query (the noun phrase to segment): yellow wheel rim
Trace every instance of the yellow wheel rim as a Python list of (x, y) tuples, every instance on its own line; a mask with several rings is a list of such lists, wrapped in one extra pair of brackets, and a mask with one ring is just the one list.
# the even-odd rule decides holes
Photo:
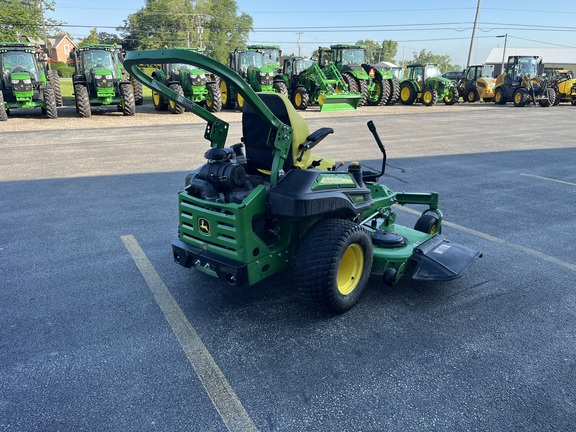
[(225, 105), (227, 104), (228, 100), (228, 96), (226, 83), (223, 80), (220, 84), (220, 88), (222, 99), (222, 104)]
[(515, 98), (515, 102), (517, 103), (521, 103), (522, 99), (522, 94), (523, 93), (519, 92), (517, 94), (516, 92)]
[(502, 93), (500, 92), (496, 92), (495, 95), (495, 101), (499, 103), (502, 98)]
[(153, 101), (154, 105), (157, 106), (160, 104), (160, 96), (157, 92), (153, 91), (152, 93)]
[(295, 106), (298, 107), (300, 107), (302, 103), (302, 97), (300, 93), (296, 93), (294, 97)]
[(424, 98), (423, 96), (424, 102), (424, 103), (428, 104), (431, 103), (432, 99), (432, 93), (427, 91), (427, 92), (424, 93)]
[(338, 268), (337, 278), (338, 290), (342, 295), (347, 295), (353, 292), (357, 286), (361, 278), (364, 264), (364, 253), (360, 245), (356, 244), (351, 244), (344, 253)]
[(408, 87), (404, 87), (401, 92), (401, 97), (403, 101), (407, 101), (410, 97), (410, 95), (411, 93), (409, 88)]

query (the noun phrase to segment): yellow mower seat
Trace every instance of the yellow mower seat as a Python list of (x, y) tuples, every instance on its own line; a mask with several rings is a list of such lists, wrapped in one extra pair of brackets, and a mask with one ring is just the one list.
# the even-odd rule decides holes
[[(293, 128), (292, 150), (283, 167), (284, 172), (294, 168), (303, 169), (311, 168), (314, 161), (315, 168), (322, 170), (333, 169), (335, 161), (332, 159), (313, 156), (309, 150), (305, 151), (301, 161), (296, 160), (300, 157), (299, 146), (307, 141), (310, 131), (305, 121), (297, 112), (287, 97), (278, 93), (257, 93), (264, 103), (281, 122)], [(253, 110), (248, 103), (244, 103), (242, 125), (243, 136), (248, 162), (248, 171), (253, 173), (257, 171), (269, 173), (272, 167), (273, 151), (267, 145), (268, 138), (270, 133), (270, 127), (266, 120)]]

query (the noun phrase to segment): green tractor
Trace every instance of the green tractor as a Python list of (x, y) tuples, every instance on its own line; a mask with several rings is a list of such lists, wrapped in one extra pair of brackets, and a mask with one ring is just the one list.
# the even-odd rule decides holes
[[(318, 51), (318, 56), (320, 67), (325, 68), (328, 64), (333, 63), (342, 75), (351, 93), (359, 93), (362, 95), (358, 106), (369, 105), (378, 105), (393, 104), (398, 99), (399, 89), (399, 83), (396, 77), (386, 68), (381, 66), (366, 64), (365, 59), (366, 49), (364, 45), (360, 45), (338, 44), (339, 45), (331, 45), (329, 49), (320, 47)], [(325, 72), (329, 78), (333, 78), (329, 72)]]
[(272, 69), (279, 72), (282, 67), (281, 63), (282, 51), (280, 46), (272, 45), (249, 45), (247, 48), (248, 50), (259, 51), (263, 53), (264, 58), (263, 63), (264, 67)]
[[(346, 312), (359, 300), (371, 274), (390, 286), (405, 276), (426, 280), (450, 280), (458, 277), (481, 255), (477, 251), (445, 240), (440, 233), (444, 218), (438, 206), (438, 193), (395, 192), (379, 182), (386, 167), (386, 151), (371, 120), (368, 126), (382, 155), (381, 168), (376, 170), (361, 166), (358, 162), (350, 162), (346, 169), (338, 170), (334, 160), (312, 154), (312, 149), (334, 131), (325, 126), (311, 133), (307, 124), (284, 95), (275, 93), (255, 93), (242, 76), (216, 61), (200, 54), (181, 50), (135, 51), (128, 53), (125, 64), (130, 74), (168, 99), (178, 101), (208, 123), (203, 137), (209, 141), (210, 147), (205, 153), (206, 162), (186, 176), (185, 185), (179, 194), (179, 238), (172, 243), (173, 259), (184, 268), (192, 268), (234, 286), (254, 285), (285, 269), (291, 268), (297, 291), (303, 299), (333, 314)], [(164, 63), (190, 63), (216, 74), (235, 88), (247, 102), (242, 117), (242, 142), (226, 147), (226, 140), (230, 125), (147, 75), (137, 64)], [(424, 209), (413, 229), (398, 224), (394, 204), (422, 205)]]
[(348, 87), (339, 73), (333, 64), (326, 67), (333, 68), (331, 75), (337, 77), (336, 79), (328, 79), (324, 73), (314, 61), (303, 57), (290, 56), (284, 58), (282, 75), (288, 88), (290, 98), (295, 108), (299, 110), (304, 110), (311, 104), (318, 103), (322, 112), (334, 111), (353, 110), (357, 108), (360, 98), (360, 94), (352, 94), (348, 92)]
[(116, 105), (118, 110), (126, 116), (133, 116), (135, 112), (135, 103), (133, 87), (129, 79), (122, 76), (122, 65), (118, 61), (115, 45), (101, 44), (89, 44), (80, 48), (76, 48), (72, 51), (71, 56), (75, 70), (73, 77), (73, 85), (77, 112), (82, 117), (91, 117), (91, 106), (103, 106)]
[(425, 106), (434, 106), (440, 98), (447, 105), (454, 105), (459, 99), (459, 91), (456, 83), (449, 79), (441, 77), (440, 69), (437, 64), (411, 64), (406, 66), (408, 70), (406, 79), (402, 83), (400, 87), (400, 100), (402, 104), (411, 105), (420, 100)]
[[(265, 60), (263, 51), (256, 49), (235, 49), (229, 53), (229, 62), (230, 68), (239, 74), (251, 87), (254, 91), (261, 92), (281, 93), (288, 97), (288, 90), (285, 82), (278, 74), (276, 69), (265, 66)], [(222, 96), (222, 103), (224, 108), (231, 109), (235, 108), (242, 110), (244, 105), (244, 101), (243, 97), (231, 83), (225, 80), (220, 80), (220, 88)]]
[[(211, 112), (219, 112), (222, 107), (222, 97), (217, 77), (201, 69), (184, 63), (170, 64), (160, 64), (161, 67), (153, 72), (152, 76), (158, 81), (169, 87), (174, 91), (192, 101), (203, 105)], [(173, 114), (182, 114), (185, 110), (184, 106), (176, 103), (173, 100), (165, 99), (159, 92), (152, 90), (152, 97), (154, 106), (157, 111), (165, 111), (169, 109)], [(180, 48), (175, 48), (192, 51), (201, 52), (195, 49)]]
[(0, 47), (0, 121), (7, 121), (10, 110), (17, 109), (39, 108), (50, 120), (58, 117), (56, 97), (52, 83), (48, 78), (45, 66), (38, 63), (38, 52), (34, 44), (14, 42), (1, 42)]
[(515, 107), (523, 107), (529, 103), (534, 103), (538, 102), (540, 106), (547, 107), (555, 105), (556, 95), (555, 89), (548, 85), (548, 80), (541, 73), (543, 67), (541, 58), (537, 56), (509, 56), (506, 70), (496, 78), (494, 98), (495, 104), (502, 105), (512, 100)]

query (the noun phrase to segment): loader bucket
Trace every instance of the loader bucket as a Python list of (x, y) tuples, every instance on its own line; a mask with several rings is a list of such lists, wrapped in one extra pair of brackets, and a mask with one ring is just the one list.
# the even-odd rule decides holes
[(337, 111), (356, 110), (358, 106), (361, 96), (360, 94), (353, 94), (338, 93), (334, 94), (321, 94), (318, 98), (318, 103), (321, 109), (319, 110), (322, 112), (332, 112)]

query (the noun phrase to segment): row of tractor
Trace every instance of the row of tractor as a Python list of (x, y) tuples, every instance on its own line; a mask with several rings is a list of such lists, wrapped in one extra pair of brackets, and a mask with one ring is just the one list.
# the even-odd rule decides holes
[[(530, 103), (551, 106), (567, 100), (576, 106), (576, 81), (568, 71), (554, 73), (547, 77), (543, 72), (541, 58), (534, 56), (510, 56), (503, 74), (494, 79), (492, 66), (475, 65), (468, 68), (463, 79), (456, 82), (443, 77), (437, 64), (409, 64), (403, 69), (390, 63), (369, 64), (366, 60), (366, 48), (362, 45), (339, 44), (319, 48), (313, 58), (292, 55), (284, 57), (279, 46), (255, 45), (231, 51), (229, 57), (229, 67), (243, 78), (254, 91), (264, 93), (280, 93), (288, 97), (296, 109), (303, 110), (315, 104), (323, 111), (355, 110), (360, 106), (374, 106), (421, 103), (430, 107), (441, 101), (450, 106), (462, 99), (467, 102), (476, 102), (480, 100), (502, 104), (513, 102), (515, 106), (524, 106)], [(132, 116), (143, 101), (142, 85), (133, 80), (123, 67), (124, 52), (114, 45), (92, 44), (72, 50), (69, 63), (75, 68), (72, 81), (76, 110), (80, 117), (89, 117), (94, 106), (114, 106), (125, 115)], [(0, 121), (7, 119), (11, 109), (24, 108), (40, 108), (48, 118), (57, 118), (57, 107), (62, 105), (62, 96), (57, 72), (50, 69), (48, 60), (33, 44), (19, 43), (0, 43), (0, 67), (2, 74), (0, 100)], [(211, 112), (217, 112), (223, 109), (244, 109), (243, 97), (231, 83), (195, 66), (176, 63), (170, 64), (165, 63), (157, 66), (152, 75), (155, 80)], [(152, 97), (155, 110), (180, 114), (186, 110), (182, 104), (166, 99), (153, 88)], [(178, 48), (183, 50), (201, 52), (196, 49)]]

